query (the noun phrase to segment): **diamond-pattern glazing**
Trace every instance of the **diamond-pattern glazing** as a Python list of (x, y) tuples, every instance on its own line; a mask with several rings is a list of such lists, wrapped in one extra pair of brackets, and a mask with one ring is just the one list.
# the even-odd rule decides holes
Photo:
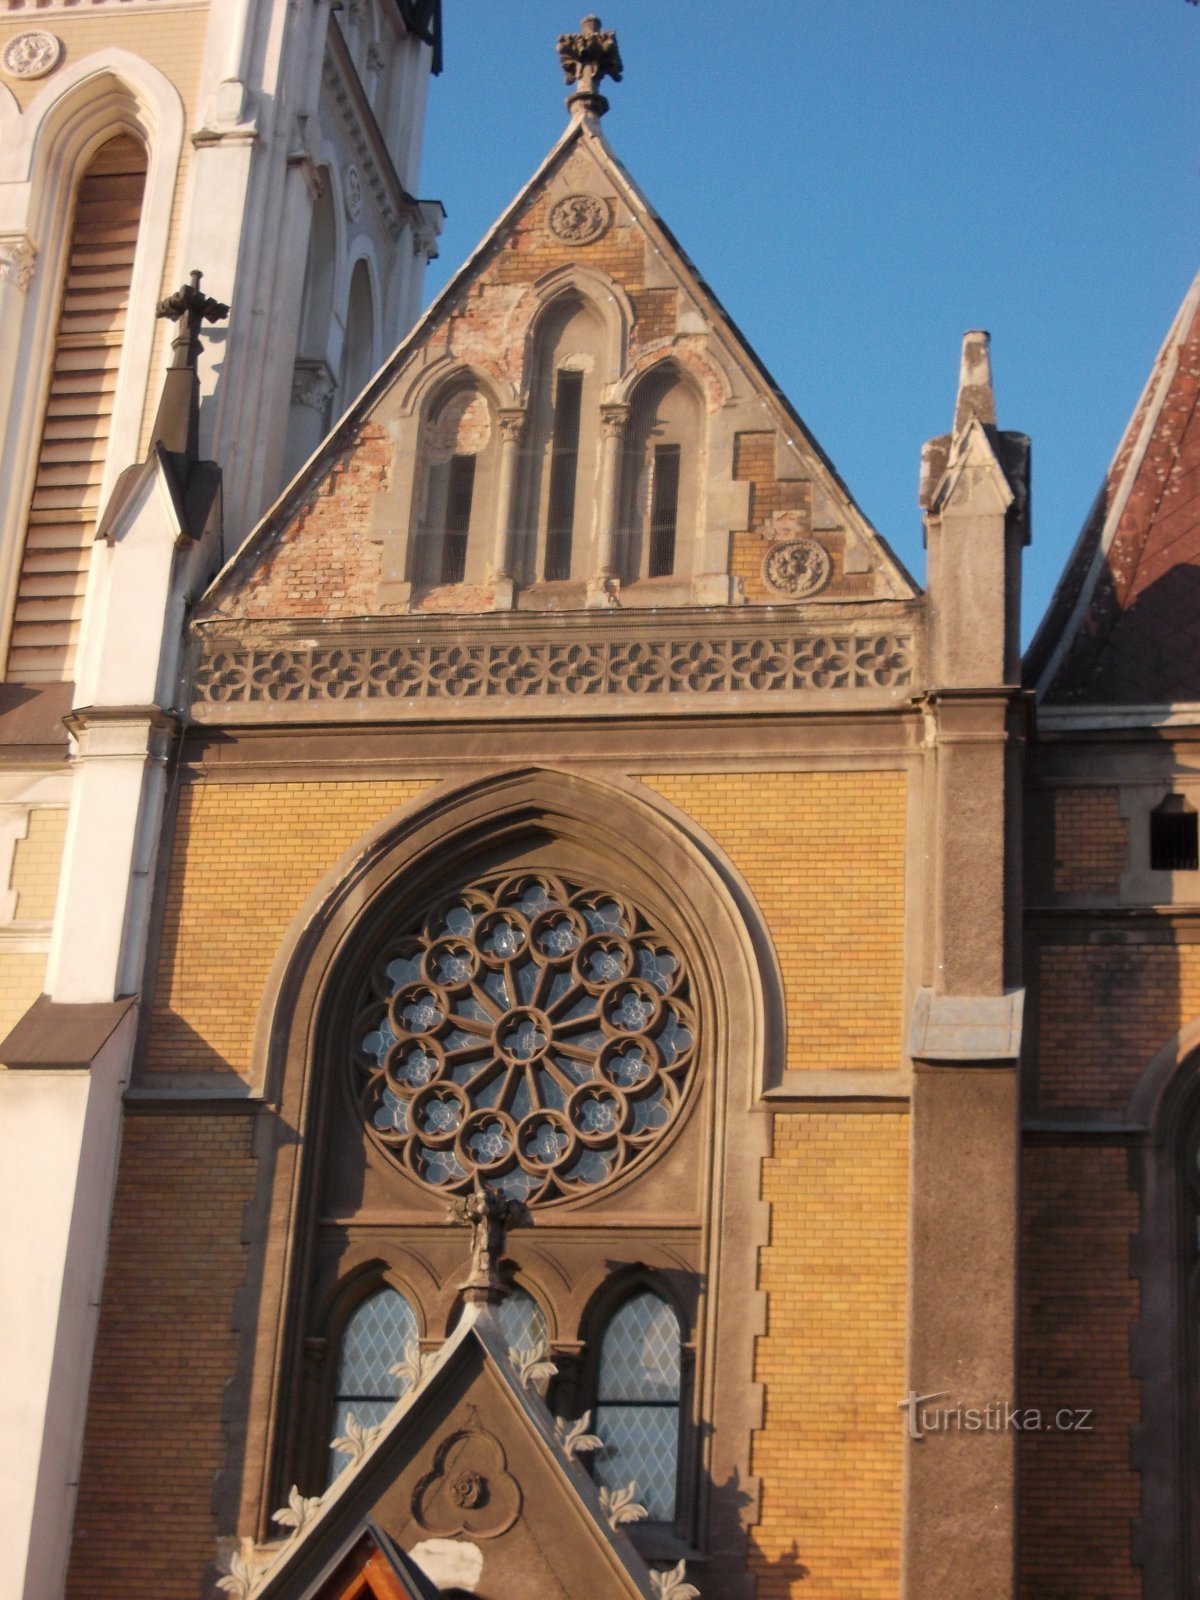
[(651, 1520), (671, 1521), (675, 1511), (679, 1426), (678, 1405), (600, 1405), (595, 1411), (594, 1430), (604, 1443), (604, 1451), (596, 1453), (595, 1470), (597, 1481), (611, 1489), (625, 1488), (632, 1479), (637, 1485), (637, 1500), (645, 1506)]
[[(349, 1318), (344, 1331), (339, 1356), (337, 1387), (337, 1402), (380, 1400), (390, 1406), (399, 1393), (400, 1382), (387, 1370), (402, 1359), (408, 1347), (418, 1340), (418, 1324), (412, 1308), (404, 1296), (392, 1288), (385, 1288), (362, 1303)], [(356, 1419), (363, 1421), (361, 1413), (355, 1408)]]
[(509, 1348), (525, 1354), (548, 1341), (548, 1329), (545, 1315), (537, 1301), (525, 1291), (513, 1290), (498, 1306), (498, 1316), (503, 1336)]
[(659, 1296), (646, 1289), (625, 1302), (609, 1321), (602, 1342), (598, 1394), (599, 1402), (678, 1401), (680, 1389), (680, 1329), (674, 1310)]

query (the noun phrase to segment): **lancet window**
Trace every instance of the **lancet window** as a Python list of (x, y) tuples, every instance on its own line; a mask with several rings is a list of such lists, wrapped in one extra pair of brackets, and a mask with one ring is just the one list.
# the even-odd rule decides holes
[(417, 536), (413, 544), (412, 581), (426, 587), (483, 580), (492, 515), (495, 509), (495, 479), (498, 456), (496, 419), (488, 398), (473, 384), (465, 383), (442, 393), (431, 408), (422, 432)]
[(596, 529), (600, 399), (606, 335), (603, 321), (595, 308), (580, 295), (568, 292), (546, 309), (533, 343), (528, 436), (514, 541), (516, 574), (525, 582), (586, 578), (593, 560)]
[(693, 388), (672, 363), (648, 373), (632, 393), (623, 457), (621, 497), (621, 533), (618, 569), (623, 582), (664, 577), (690, 569), (690, 540), (696, 525), (704, 408)]
[(682, 1343), (678, 1316), (665, 1298), (645, 1287), (627, 1299), (610, 1315), (601, 1335), (593, 1423), (604, 1448), (596, 1454), (594, 1469), (598, 1482), (613, 1491), (635, 1482), (638, 1498), (652, 1521), (671, 1522), (676, 1510), (682, 1388)]
[(8, 678), (29, 681), (60, 680), (71, 676), (82, 613), (89, 557), (97, 518), (147, 174), (147, 153), (139, 141), (126, 133), (108, 140), (94, 154), (78, 185), (35, 480), (28, 514), (7, 668)]
[(347, 1320), (340, 1340), (333, 1401), (328, 1472), (328, 1479), (335, 1478), (351, 1459), (349, 1452), (338, 1451), (334, 1442), (345, 1438), (352, 1422), (363, 1428), (375, 1427), (384, 1420), (403, 1391), (403, 1377), (392, 1370), (417, 1348), (418, 1326), (416, 1316), (407, 1298), (394, 1288), (384, 1287), (361, 1302)]

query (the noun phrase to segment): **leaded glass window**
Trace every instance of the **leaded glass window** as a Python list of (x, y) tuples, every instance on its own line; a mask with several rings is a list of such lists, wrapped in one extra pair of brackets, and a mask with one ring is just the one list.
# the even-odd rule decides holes
[(645, 1157), (677, 1119), (695, 1082), (697, 1031), (687, 968), (679, 950), (640, 909), (606, 886), (528, 870), (479, 878), (400, 929), (380, 945), (360, 994), (351, 1042), (353, 1066), (346, 1079), (370, 1136), (381, 1150), (415, 1180), (448, 1193), (464, 1193), (476, 1180), (533, 1205), (572, 1198), (602, 1185)]
[(637, 1498), (654, 1521), (671, 1521), (675, 1514), (681, 1402), (681, 1333), (676, 1313), (661, 1296), (645, 1289), (624, 1302), (608, 1321), (601, 1344), (594, 1426), (605, 1447), (594, 1459), (597, 1481), (611, 1489), (625, 1488), (632, 1479), (637, 1485)]
[(545, 1315), (540, 1305), (530, 1294), (521, 1290), (512, 1290), (498, 1306), (497, 1312), (502, 1334), (509, 1348), (524, 1355), (540, 1346), (548, 1346), (548, 1329)]
[[(386, 1418), (404, 1387), (404, 1380), (390, 1371), (418, 1341), (417, 1317), (405, 1296), (388, 1286), (369, 1297), (356, 1308), (345, 1325), (339, 1351), (331, 1439), (345, 1435), (347, 1419), (351, 1414), (362, 1427), (374, 1427)], [(329, 1481), (337, 1476), (349, 1462), (349, 1456), (330, 1449)]]

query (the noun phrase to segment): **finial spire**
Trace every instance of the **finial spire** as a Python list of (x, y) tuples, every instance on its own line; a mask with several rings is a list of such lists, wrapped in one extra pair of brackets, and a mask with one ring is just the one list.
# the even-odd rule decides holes
[(989, 426), (996, 423), (996, 407), (990, 364), (990, 334), (982, 330), (971, 330), (964, 335), (953, 433), (958, 436), (973, 418)]
[(200, 292), (201, 271), (192, 271), (189, 282), (159, 303), (157, 317), (177, 320), (176, 336), (172, 342), (174, 355), (165, 380), (152, 438), (166, 449), (193, 461), (198, 459), (199, 380), (197, 373), (197, 360), (201, 351), (200, 330), (203, 321), (214, 323), (228, 316), (230, 307)]
[(497, 1304), (507, 1295), (508, 1288), (499, 1269), (504, 1255), (507, 1231), (512, 1227), (528, 1225), (530, 1218), (528, 1209), (522, 1201), (508, 1197), (482, 1184), (477, 1173), (473, 1192), (452, 1201), (451, 1215), (454, 1220), (469, 1224), (472, 1229), (470, 1276), (460, 1288), (466, 1303)]
[(557, 49), (567, 84), (578, 86), (565, 102), (573, 117), (589, 114), (600, 117), (609, 109), (609, 102), (598, 90), (601, 82), (607, 77), (618, 83), (622, 80), (623, 68), (615, 31), (602, 31), (599, 16), (590, 15), (583, 17), (580, 33), (559, 35)]

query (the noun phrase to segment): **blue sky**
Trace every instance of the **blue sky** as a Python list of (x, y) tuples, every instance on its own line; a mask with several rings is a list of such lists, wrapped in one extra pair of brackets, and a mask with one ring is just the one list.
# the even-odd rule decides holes
[[(619, 32), (626, 81), (610, 87), (606, 135), (835, 463), (864, 510), (920, 580), (925, 574), (916, 492), (920, 443), (950, 426), (961, 332), (976, 326), (990, 329), (1001, 425), (1032, 435), (1034, 539), (1025, 570), (1025, 636), (1036, 626), (1177, 307), (1200, 264), (1200, 124), (1197, 120), (1200, 8), (1172, 0), (745, 0), (621, 0), (600, 13)], [(432, 87), (421, 192), (442, 199), (449, 215), (428, 291), (435, 293), (528, 178), (566, 124), (555, 36), (577, 27), (583, 8), (569, 0), (445, 0), (446, 72)]]

